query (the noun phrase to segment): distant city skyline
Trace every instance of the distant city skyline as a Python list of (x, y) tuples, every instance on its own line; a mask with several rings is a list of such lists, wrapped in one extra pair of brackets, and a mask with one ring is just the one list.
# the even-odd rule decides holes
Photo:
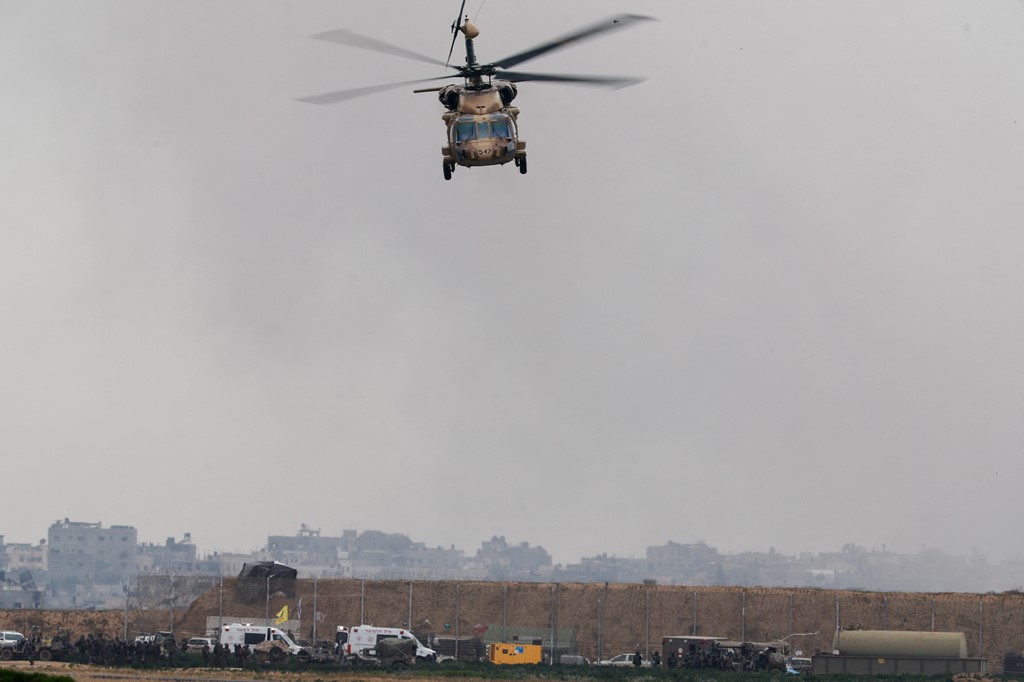
[[(84, 519), (72, 517), (61, 517), (73, 521), (106, 525), (127, 525), (139, 531), (138, 544), (163, 545), (169, 538), (179, 542), (187, 535), (201, 557), (219, 553), (244, 554), (267, 550), (267, 538), (274, 536), (297, 536), (302, 529), (314, 531), (325, 537), (339, 537), (346, 531), (378, 531), (383, 533), (404, 535), (414, 542), (433, 548), (453, 548), (466, 552), (474, 552), (491, 539), (497, 537), (503, 537), (511, 544), (526, 543), (534, 547), (541, 547), (552, 556), (554, 565), (563, 565), (577, 563), (586, 558), (605, 556), (626, 559), (643, 559), (649, 547), (658, 545), (647, 545), (641, 553), (628, 553), (611, 548), (566, 560), (558, 560), (557, 549), (534, 543), (528, 538), (495, 533), (481, 539), (474, 544), (463, 545), (453, 542), (428, 543), (416, 536), (415, 531), (377, 527), (369, 528), (342, 528), (332, 532), (314, 524), (302, 523), (291, 533), (265, 533), (262, 541), (251, 547), (231, 546), (222, 547), (203, 542), (202, 533), (187, 528), (174, 535), (159, 537), (147, 536), (145, 528), (139, 525), (121, 520), (110, 524), (103, 520)], [(853, 542), (839, 542), (836, 547), (820, 548), (805, 548), (787, 551), (773, 544), (741, 549), (735, 549), (719, 545), (707, 537), (696, 539), (686, 539), (667, 537), (663, 543), (704, 544), (729, 554), (762, 553), (775, 552), (790, 556), (798, 556), (807, 553), (815, 554), (841, 551), (843, 547), (851, 544), (871, 552), (887, 552), (895, 554), (914, 554), (924, 551), (936, 551), (954, 556), (975, 556), (991, 560), (982, 550), (965, 553), (950, 551), (945, 548), (923, 545), (903, 551), (883, 545), (871, 546)], [(35, 541), (14, 537), (4, 532), (0, 534), (8, 544), (45, 541), (50, 525), (62, 519), (54, 519), (49, 522), (44, 530)], [(1019, 554), (1012, 559), (1021, 558), (1024, 554)]]
[(188, 531), (179, 539), (168, 537), (161, 543), (138, 541), (138, 528), (127, 524), (110, 525), (66, 518), (49, 525), (46, 541), (34, 544), (11, 541), (0, 534), (0, 605), (69, 608), (85, 605), (109, 608), (121, 601), (129, 585), (139, 579), (157, 576), (193, 578), (240, 575), (249, 566), (272, 560), (295, 568), (302, 578), (350, 578), (374, 580), (481, 580), (486, 581), (655, 583), (669, 585), (699, 585), (783, 587), (930, 592), (983, 592), (1019, 590), (1024, 561), (989, 563), (984, 557), (949, 555), (938, 549), (924, 549), (914, 555), (874, 550), (847, 543), (838, 551), (792, 555), (774, 550), (731, 554), (706, 543), (668, 543), (647, 547), (643, 558), (618, 557), (605, 552), (568, 564), (556, 563), (543, 547), (494, 535), (474, 551), (452, 545), (431, 547), (404, 533), (348, 529), (333, 537), (304, 524), (293, 535), (269, 535), (264, 547), (244, 554), (217, 550), (200, 556)]

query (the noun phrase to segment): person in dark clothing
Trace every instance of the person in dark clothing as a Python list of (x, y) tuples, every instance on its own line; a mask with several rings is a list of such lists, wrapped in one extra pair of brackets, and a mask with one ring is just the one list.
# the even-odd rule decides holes
[(639, 650), (637, 650), (633, 657), (633, 666), (639, 668), (642, 664), (643, 658)]
[(655, 668), (659, 668), (661, 664), (661, 660), (660, 653), (656, 650), (652, 653), (651, 665)]

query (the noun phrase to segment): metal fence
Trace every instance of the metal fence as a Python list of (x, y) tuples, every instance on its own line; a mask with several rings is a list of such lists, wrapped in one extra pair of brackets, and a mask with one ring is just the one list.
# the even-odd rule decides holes
[(682, 587), (644, 584), (451, 582), (447, 581), (289, 580), (252, 578), (217, 581), (177, 623), (178, 627), (202, 635), (212, 621), (278, 619), (288, 607), (288, 622), (283, 625), (302, 639), (333, 639), (336, 626), (366, 624), (409, 628), (424, 642), (437, 638), (475, 638), (490, 642), (541, 638), (548, 660), (562, 653), (580, 654), (594, 661), (638, 649), (646, 656), (661, 646), (662, 637), (684, 635), (718, 636), (741, 641), (783, 640), (806, 655), (831, 648), (836, 627), (857, 625), (869, 629), (956, 631), (966, 633), (970, 656), (990, 658), (993, 670), (999, 670), (1004, 654), (1024, 649), (1024, 595), (1013, 593), (999, 595), (884, 593), (787, 588)]

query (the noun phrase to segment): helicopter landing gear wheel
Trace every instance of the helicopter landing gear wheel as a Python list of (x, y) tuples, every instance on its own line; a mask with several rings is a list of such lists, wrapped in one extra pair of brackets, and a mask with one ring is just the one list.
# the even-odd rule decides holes
[(444, 179), (447, 181), (451, 179), (452, 175), (453, 165), (447, 162), (443, 162), (443, 169)]
[(525, 155), (518, 159), (517, 160), (516, 164), (519, 168), (519, 173), (525, 175), (527, 172), (527, 159)]

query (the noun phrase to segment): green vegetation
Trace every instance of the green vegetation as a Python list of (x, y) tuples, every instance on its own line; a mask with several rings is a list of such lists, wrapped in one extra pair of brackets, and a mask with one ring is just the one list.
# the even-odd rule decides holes
[(333, 666), (309, 666), (304, 669), (312, 678), (340, 680), (344, 682), (384, 682), (398, 678), (413, 680), (489, 680), (583, 682), (950, 682), (949, 676), (864, 676), (848, 674), (827, 675), (790, 675), (777, 672), (735, 672), (715, 670), (655, 669), (637, 669), (619, 667), (591, 666), (503, 665), (461, 663), (447, 663), (439, 665), (423, 665), (393, 670), (362, 666), (340, 668)]
[(0, 682), (73, 682), (72, 678), (65, 676), (49, 675), (36, 672), (24, 672), (6, 668), (0, 668)]
[[(386, 682), (400, 679), (441, 681), (448, 680), (505, 680), (527, 682), (551, 681), (558, 682), (950, 682), (949, 676), (862, 676), (849, 674), (823, 675), (790, 675), (777, 672), (733, 672), (716, 670), (658, 669), (639, 669), (603, 666), (493, 665), (486, 663), (451, 663), (393, 668), (380, 668), (372, 666), (351, 666), (339, 667), (335, 664), (301, 665), (292, 660), (280, 665), (248, 665), (247, 669), (258, 679), (265, 673), (285, 671), (312, 682)], [(0, 682), (74, 682), (71, 677), (0, 668)], [(189, 669), (202, 670), (216, 678), (219, 669), (202, 666), (200, 662), (180, 661), (176, 667), (158, 666), (170, 673), (177, 670), (177, 676), (185, 678), (192, 676)], [(157, 666), (135, 666), (119, 668), (126, 672), (133, 669), (153, 669)], [(118, 667), (109, 670), (117, 675)]]

